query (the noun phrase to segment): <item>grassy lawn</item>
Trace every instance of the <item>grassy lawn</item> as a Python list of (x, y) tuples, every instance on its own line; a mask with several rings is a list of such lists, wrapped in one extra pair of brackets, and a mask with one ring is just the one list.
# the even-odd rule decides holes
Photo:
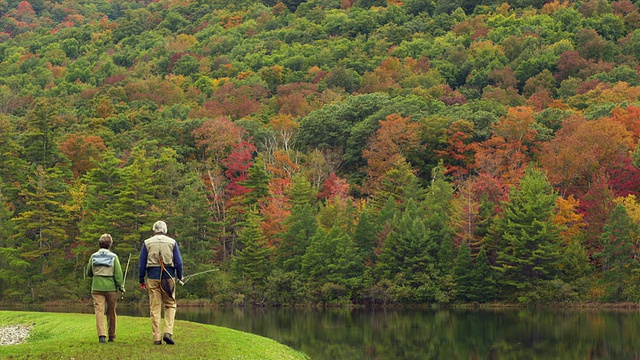
[(0, 327), (11, 325), (32, 325), (31, 334), (26, 343), (15, 345), (0, 346), (0, 352), (2, 359), (65, 359), (69, 360), (92, 359), (252, 359), (260, 360), (277, 359), (310, 359), (306, 355), (270, 339), (222, 327), (176, 320), (174, 332), (175, 345), (153, 345), (150, 320), (146, 318), (118, 316), (117, 335), (115, 342), (99, 345), (95, 325), (94, 314), (56, 313), (12, 311), (0, 311)]

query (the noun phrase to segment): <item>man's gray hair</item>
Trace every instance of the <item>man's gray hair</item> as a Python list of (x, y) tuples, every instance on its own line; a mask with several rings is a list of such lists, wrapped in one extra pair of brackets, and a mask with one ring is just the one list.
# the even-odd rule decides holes
[(112, 238), (110, 234), (106, 234), (105, 232), (99, 239), (99, 247), (101, 248), (108, 249), (111, 247), (112, 243)]
[(167, 226), (165, 222), (163, 221), (158, 221), (154, 223), (153, 228), (153, 232), (155, 233), (159, 233), (166, 234), (167, 232)]

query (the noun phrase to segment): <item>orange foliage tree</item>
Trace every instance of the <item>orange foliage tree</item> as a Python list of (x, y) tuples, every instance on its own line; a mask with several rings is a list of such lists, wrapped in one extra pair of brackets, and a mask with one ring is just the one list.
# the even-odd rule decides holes
[(472, 143), (473, 129), (473, 124), (468, 121), (461, 120), (455, 122), (446, 130), (447, 136), (447, 144), (444, 150), (437, 151), (438, 155), (445, 160), (445, 164), (448, 174), (452, 175), (455, 179), (459, 179), (468, 174), (469, 168), (473, 166), (474, 155)]
[(385, 120), (379, 120), (380, 127), (372, 137), (367, 148), (363, 151), (362, 156), (367, 161), (368, 167), (367, 171), (368, 179), (368, 183), (364, 186), (363, 191), (368, 192), (372, 192), (379, 186), (379, 182), (390, 169), (396, 164), (405, 161), (405, 154), (410, 151), (416, 149), (420, 146), (419, 137), (419, 123), (411, 122), (409, 117), (403, 117), (398, 114), (392, 114), (387, 116)]
[(244, 129), (238, 126), (225, 117), (219, 117), (214, 119), (205, 120), (201, 126), (193, 131), (192, 133), (196, 141), (196, 145), (203, 153), (203, 158), (210, 160), (215, 164), (219, 164), (221, 159), (225, 158), (232, 150), (236, 144), (240, 142), (245, 133)]
[(213, 117), (226, 116), (234, 120), (240, 119), (261, 109), (262, 105), (261, 100), (268, 95), (268, 90), (258, 83), (238, 86), (230, 82), (226, 82), (213, 92), (210, 100), (205, 103), (196, 113), (202, 115)]
[(277, 107), (280, 114), (286, 114), (295, 117), (303, 117), (307, 115), (319, 105), (317, 99), (319, 95), (317, 84), (303, 83), (289, 83), (277, 87), (276, 107)]
[(89, 170), (94, 167), (93, 162), (94, 160), (99, 161), (101, 158), (101, 154), (107, 149), (101, 136), (77, 134), (73, 133), (67, 136), (59, 145), (60, 150), (71, 162), (70, 168), (76, 178), (83, 175)]
[(271, 196), (266, 199), (264, 204), (261, 203), (260, 212), (263, 217), (263, 220), (261, 224), (261, 229), (269, 247), (278, 247), (282, 240), (281, 237), (285, 230), (285, 220), (291, 213), (289, 199), (284, 193), (270, 187), (269, 191)]
[(638, 141), (638, 137), (640, 137), (640, 121), (637, 120), (640, 119), (640, 106), (631, 105), (625, 108), (617, 107), (611, 111), (612, 115), (612, 120), (619, 122), (624, 125), (627, 130), (633, 135), (633, 140), (636, 145)]
[(619, 121), (613, 121), (609, 118), (604, 118), (588, 121), (580, 117), (573, 117), (564, 121), (563, 128), (558, 131), (555, 138), (543, 145), (540, 160), (541, 165), (547, 170), (550, 182), (562, 191), (566, 191), (582, 193), (587, 189), (594, 175), (604, 170), (608, 171), (623, 164), (626, 157), (633, 146), (632, 134)]
[(494, 177), (501, 178), (507, 185), (515, 185), (524, 172), (527, 165), (531, 160), (536, 151), (536, 144), (533, 142), (538, 132), (531, 127), (535, 122), (532, 108), (524, 106), (509, 108), (507, 114), (496, 123), (493, 130), (493, 136), (489, 139), (476, 145), (475, 168), (479, 173), (487, 173)]

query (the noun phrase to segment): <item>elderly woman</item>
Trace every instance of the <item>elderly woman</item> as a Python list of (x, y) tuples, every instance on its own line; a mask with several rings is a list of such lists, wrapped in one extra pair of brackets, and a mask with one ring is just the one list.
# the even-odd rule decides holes
[(107, 327), (105, 324), (105, 312), (107, 317), (108, 327), (108, 341), (114, 341), (116, 334), (116, 314), (117, 290), (124, 292), (123, 275), (120, 262), (117, 255), (109, 250), (113, 242), (110, 234), (103, 234), (98, 241), (100, 249), (91, 256), (86, 267), (86, 275), (92, 278), (92, 283), (91, 292), (93, 299), (99, 343), (105, 343), (107, 338)]

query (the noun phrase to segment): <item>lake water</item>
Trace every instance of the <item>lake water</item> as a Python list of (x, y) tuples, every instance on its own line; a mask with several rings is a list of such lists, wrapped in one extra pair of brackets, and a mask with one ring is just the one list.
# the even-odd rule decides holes
[[(178, 307), (177, 319), (217, 325), (265, 336), (308, 354), (313, 360), (344, 359), (352, 360), (475, 359), (614, 359), (619, 360), (640, 359), (640, 312), (633, 310), (569, 310), (561, 311), (532, 309), (484, 310), (357, 309), (223, 308), (194, 308)], [(135, 308), (118, 305), (118, 315), (147, 316), (147, 307)], [(92, 313), (92, 307), (86, 306), (72, 309), (48, 308), (39, 310)]]

